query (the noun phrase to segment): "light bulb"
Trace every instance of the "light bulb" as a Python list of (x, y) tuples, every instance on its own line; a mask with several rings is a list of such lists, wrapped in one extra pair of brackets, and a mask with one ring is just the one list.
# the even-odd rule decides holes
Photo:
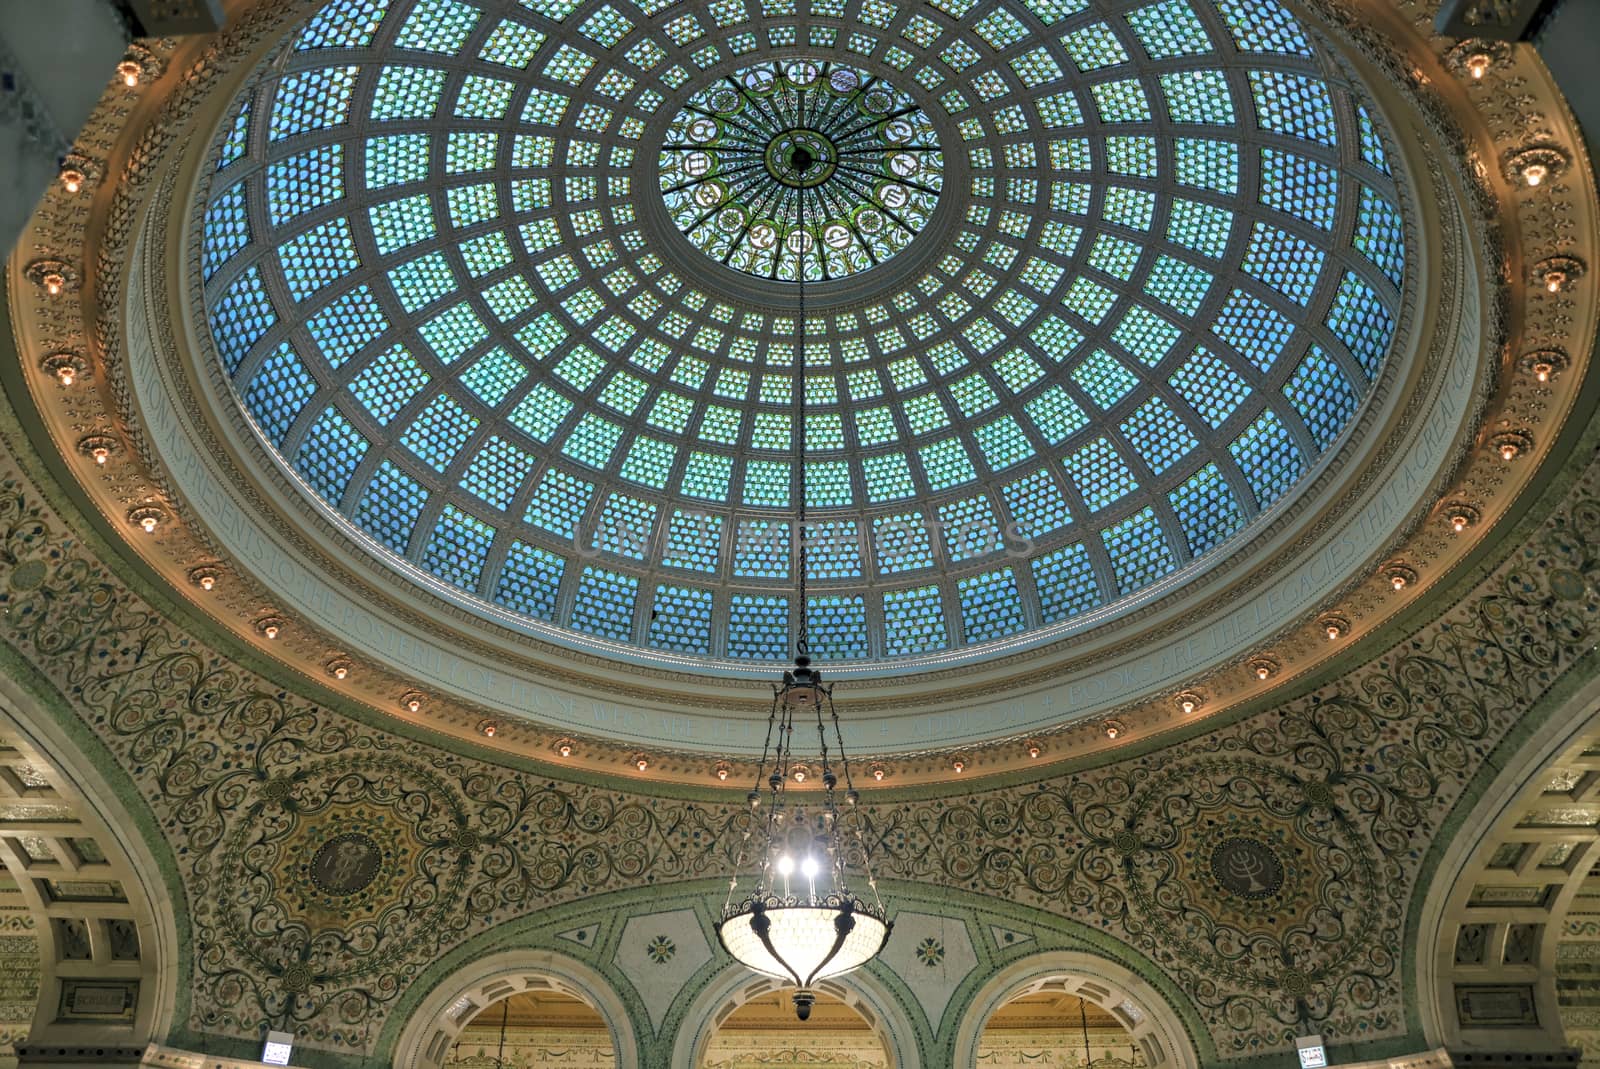
[(777, 869), (780, 875), (786, 878), (792, 874), (795, 868), (795, 864), (793, 858), (786, 854), (780, 856), (777, 863)]
[(721, 781), (725, 781), (728, 777), (730, 771), (725, 767), (719, 767), (716, 771), (717, 778)]
[(1182, 713), (1189, 714), (1195, 711), (1196, 705), (1194, 701), (1190, 699), (1186, 699), (1181, 702)]
[(496, 724), (491, 721), (485, 721), (480, 727), (480, 731), (485, 737), (492, 738), (496, 736), (498, 729)]
[(572, 755), (572, 745), (569, 743), (562, 743), (558, 748), (559, 755), (566, 759)]
[(793, 777), (797, 783), (803, 783), (806, 777), (806, 770), (803, 768), (796, 768), (793, 772)]
[(97, 465), (104, 465), (109, 457), (109, 451), (104, 445), (93, 449), (91, 453)]
[(1030, 744), (1027, 749), (1030, 758), (1037, 759), (1042, 753), (1041, 747), (1036, 744)]
[(809, 855), (802, 861), (801, 868), (802, 873), (808, 880), (815, 879), (819, 872), (819, 865), (815, 858)]
[(1451, 518), (1451, 524), (1455, 533), (1460, 533), (1464, 531), (1470, 522), (1466, 516), (1458, 514)]
[(135, 88), (139, 82), (141, 71), (140, 65), (132, 60), (123, 60), (116, 68), (118, 74), (127, 88)]
[[(1560, 293), (1566, 282), (1566, 273), (1559, 270), (1547, 271), (1544, 277), (1546, 291), (1552, 293)], [(48, 275), (47, 277), (47, 289), (48, 287)]]
[(340, 665), (334, 669), (334, 674), (337, 680), (344, 680), (348, 675), (348, 668), (342, 665)]
[(872, 767), (872, 773), (876, 781), (882, 781), (885, 777), (886, 771), (881, 765)]
[(966, 765), (964, 760), (960, 758), (952, 759), (952, 767), (957, 774), (964, 772)]
[(1528, 186), (1533, 187), (1539, 186), (1549, 173), (1548, 168), (1541, 164), (1530, 164), (1523, 168), (1523, 176)]
[(1517, 455), (1518, 451), (1516, 446), (1510, 443), (1501, 445), (1500, 452), (1503, 460), (1510, 461), (1514, 459)]
[(1120, 729), (1114, 724), (1107, 724), (1104, 729), (1106, 736), (1110, 739), (1114, 740), (1120, 735)]
[(1465, 65), (1471, 77), (1475, 80), (1481, 80), (1491, 65), (1491, 59), (1486, 53), (1478, 52), (1469, 56), (1465, 61)]
[(1552, 373), (1553, 369), (1552, 365), (1546, 362), (1538, 362), (1533, 365), (1532, 369), (1537, 380), (1542, 383), (1548, 382)]
[(1326, 627), (1326, 633), (1329, 640), (1336, 640), (1340, 637), (1341, 631), (1337, 624), (1328, 624)]
[(70, 387), (75, 382), (75, 371), (70, 365), (64, 364), (57, 369), (58, 380), (63, 387)]
[(1266, 665), (1258, 665), (1255, 671), (1258, 679), (1263, 681), (1270, 677), (1271, 671)]
[[(201, 577), (199, 584), (204, 591), (210, 591), (214, 588), (216, 580), (214, 576), (206, 575)], [(341, 674), (339, 678), (344, 678)]]
[(264, 634), (269, 640), (274, 639), (279, 635), (279, 627), (275, 624), (269, 624), (264, 629)]
[(420, 709), (421, 702), (420, 699), (412, 698), (407, 703), (408, 710), (413, 713), (417, 713)]
[(153, 516), (147, 515), (140, 520), (140, 525), (146, 533), (153, 533), (159, 521)]
[(636, 760), (636, 766), (638, 771), (642, 772), (646, 771), (649, 765), (648, 759), (642, 756)]
[(52, 296), (58, 295), (64, 290), (65, 280), (61, 274), (54, 272), (43, 275), (42, 282), (47, 293)]
[(85, 177), (82, 172), (74, 168), (65, 168), (60, 173), (60, 180), (64, 189), (70, 193), (76, 193), (80, 191), (85, 181)]
[(1390, 580), (1392, 588), (1396, 591), (1402, 590), (1406, 585), (1407, 579), (1402, 575), (1395, 573)]

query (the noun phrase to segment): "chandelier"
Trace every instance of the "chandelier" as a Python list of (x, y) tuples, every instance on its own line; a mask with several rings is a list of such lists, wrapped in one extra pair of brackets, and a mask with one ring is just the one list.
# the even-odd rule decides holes
[[(864, 867), (867, 852), (832, 689), (812, 665), (808, 646), (805, 379), (805, 254), (814, 238), (802, 224), (789, 233), (787, 244), (796, 257), (798, 297), (796, 420), (798, 435), (795, 532), (799, 573), (794, 665), (775, 687), (761, 763), (748, 798), (751, 811), (717, 932), (722, 946), (732, 957), (753, 970), (794, 985), (793, 1001), (799, 1020), (808, 1020), (815, 998), (815, 984), (863, 966), (881, 951), (892, 931), (869, 866), (866, 871), (871, 903), (848, 889), (838, 787), (842, 773), (844, 798)], [(814, 147), (803, 139), (774, 140), (778, 159), (771, 163), (773, 179), (804, 190), (806, 175), (823, 163)], [(789, 797), (789, 782), (802, 782), (811, 770), (793, 752), (796, 721), (804, 730), (814, 717), (822, 788), (819, 795)], [(739, 873), (759, 835), (755, 888), (739, 898)], [(805, 223), (803, 198), (796, 221)]]

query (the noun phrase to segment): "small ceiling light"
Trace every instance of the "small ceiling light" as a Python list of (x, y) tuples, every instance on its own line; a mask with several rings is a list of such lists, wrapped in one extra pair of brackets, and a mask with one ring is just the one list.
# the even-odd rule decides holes
[(1518, 430), (1508, 430), (1497, 433), (1490, 438), (1490, 445), (1502, 460), (1509, 463), (1532, 449), (1533, 443), (1531, 436), (1526, 432)]
[(67, 351), (51, 353), (41, 361), (41, 367), (45, 372), (54, 376), (61, 387), (70, 387), (86, 373), (87, 365), (78, 353)]
[(487, 738), (494, 738), (498, 732), (498, 726), (497, 722), (491, 719), (485, 719), (478, 724), (478, 731)]
[(874, 763), (870, 768), (871, 773), (875, 781), (882, 782), (886, 775), (886, 767), (880, 763)]
[(796, 783), (803, 783), (807, 777), (808, 771), (804, 765), (796, 765), (792, 771), (793, 777)]
[(951, 766), (957, 774), (963, 773), (967, 765), (967, 759), (963, 756), (959, 756), (952, 757)]
[(269, 640), (276, 640), (285, 624), (282, 618), (274, 615), (270, 615), (260, 619), (256, 623), (256, 629)]
[(1481, 82), (1491, 69), (1509, 60), (1512, 50), (1509, 43), (1484, 39), (1466, 39), (1458, 43), (1446, 52), (1444, 58), (1446, 66), (1474, 82)]
[(1203, 696), (1194, 690), (1186, 690), (1177, 694), (1174, 699), (1179, 708), (1184, 715), (1192, 714), (1204, 704)]
[(1547, 293), (1556, 294), (1563, 292), (1585, 272), (1585, 264), (1576, 258), (1568, 256), (1552, 256), (1544, 259), (1535, 264), (1532, 270), (1533, 279), (1542, 286)]
[(719, 762), (715, 768), (715, 774), (719, 781), (726, 781), (730, 773), (730, 768), (726, 762)]
[(126, 88), (138, 87), (142, 71), (141, 64), (131, 59), (125, 59), (118, 64), (116, 68), (117, 73)]
[(47, 293), (52, 296), (60, 295), (65, 287), (65, 277), (56, 271), (45, 274), (42, 278), (42, 283)]
[(414, 714), (419, 712), (425, 699), (425, 695), (418, 691), (407, 691), (400, 699), (402, 707)]
[(1547, 383), (1571, 364), (1565, 350), (1552, 348), (1531, 351), (1523, 355), (1518, 362), (1520, 369), (1542, 384)]
[(1113, 741), (1120, 737), (1124, 732), (1125, 728), (1119, 721), (1113, 720), (1106, 720), (1101, 726), (1103, 732), (1108, 739)]
[(1491, 66), (1492, 61), (1487, 53), (1480, 51), (1475, 51), (1465, 60), (1464, 65), (1474, 80), (1481, 80)]
[(1320, 619), (1318, 625), (1330, 641), (1336, 641), (1348, 634), (1350, 627), (1349, 621), (1341, 616), (1329, 614)]
[(1247, 666), (1253, 675), (1260, 681), (1264, 681), (1275, 675), (1280, 667), (1278, 661), (1274, 658), (1263, 654), (1250, 659)]
[(69, 364), (62, 364), (57, 369), (57, 374), (58, 380), (63, 387), (70, 387), (75, 382), (75, 369)]
[(558, 741), (555, 748), (557, 753), (564, 758), (570, 758), (574, 751), (574, 743), (569, 739), (564, 738)]
[(343, 681), (348, 677), (352, 669), (352, 664), (347, 658), (336, 657), (329, 660), (325, 665), (326, 669), (336, 680)]
[(217, 569), (208, 565), (202, 565), (190, 570), (188, 574), (189, 581), (208, 593), (213, 590), (219, 580), (219, 573)]
[(48, 259), (35, 261), (26, 267), (24, 275), (41, 288), (51, 297), (60, 296), (77, 280), (77, 274), (68, 264), (61, 260)]
[(1041, 755), (1043, 751), (1040, 743), (1031, 739), (1026, 746), (1028, 754), (1031, 759), (1038, 759)]
[(104, 466), (113, 453), (117, 451), (119, 444), (117, 439), (108, 435), (100, 434), (91, 434), (79, 440), (78, 447), (81, 454), (93, 460), (97, 466)]
[(59, 173), (59, 179), (64, 189), (69, 193), (76, 194), (82, 189), (87, 179), (83, 172), (71, 167), (65, 167)]
[(1398, 562), (1393, 562), (1384, 567), (1383, 574), (1394, 592), (1399, 592), (1418, 581), (1418, 573), (1408, 565)]
[(643, 754), (637, 754), (633, 759), (635, 765), (640, 773), (645, 772), (649, 766), (649, 760), (647, 756)]
[(1531, 188), (1536, 188), (1564, 172), (1569, 162), (1567, 154), (1560, 149), (1550, 145), (1534, 145), (1511, 153), (1504, 159), (1504, 169), (1508, 179), (1521, 182)]
[(130, 511), (129, 520), (143, 529), (146, 534), (153, 534), (159, 525), (165, 518), (165, 513), (161, 508), (154, 506), (141, 506)]

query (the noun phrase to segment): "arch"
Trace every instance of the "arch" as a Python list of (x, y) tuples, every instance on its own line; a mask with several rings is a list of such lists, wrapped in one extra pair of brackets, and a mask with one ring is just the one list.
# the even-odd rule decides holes
[(180, 979), (180, 941), (163, 870), (149, 850), (135, 816), (85, 755), (89, 749), (10, 673), (0, 673), (0, 799), (6, 814), (0, 821), (0, 863), (11, 873), (36, 924), (40, 953), (40, 982), (37, 1006), (28, 1040), (18, 1050), (61, 1044), (135, 1048), (164, 1039), (173, 1023)]
[(1545, 707), (1526, 714), (1539, 725), (1504, 762), (1452, 832), (1420, 910), (1416, 948), (1418, 1007), (1427, 1042), (1454, 1050), (1561, 1051), (1570, 1045), (1560, 1013), (1556, 964), (1566, 918), (1600, 852), (1594, 824), (1566, 824), (1546, 817), (1557, 807), (1592, 807), (1600, 803), (1600, 677), (1578, 668), (1568, 677), (1582, 681)]
[[(693, 1069), (700, 1064), (708, 1042), (723, 1022), (744, 1003), (785, 986), (780, 981), (756, 974), (741, 965), (731, 964), (715, 975), (679, 1018), (680, 1023), (668, 1065), (673, 1069)], [(889, 1056), (889, 1069), (922, 1069), (916, 1027), (887, 986), (865, 968), (817, 985), (817, 989), (840, 999), (862, 1016), (867, 1022)]]
[(960, 1069), (976, 1067), (978, 1045), (986, 1023), (996, 1010), (1016, 997), (1053, 987), (1102, 1007), (1125, 1026), (1153, 1069), (1198, 1069), (1199, 1059), (1179, 1018), (1154, 988), (1132, 971), (1102, 957), (1084, 951), (1048, 951), (1021, 958), (997, 972), (971, 997), (955, 1035), (952, 1065)]
[(547, 950), (511, 950), (482, 958), (440, 981), (428, 994), (406, 1024), (395, 1047), (393, 1069), (431, 1069), (441, 1065), (452, 1043), (477, 1012), (502, 998), (523, 991), (538, 990), (555, 991), (580, 999), (598, 1012), (609, 1029), (616, 1052), (617, 1069), (640, 1069), (638, 1045), (624, 1001), (600, 973), (575, 959)]

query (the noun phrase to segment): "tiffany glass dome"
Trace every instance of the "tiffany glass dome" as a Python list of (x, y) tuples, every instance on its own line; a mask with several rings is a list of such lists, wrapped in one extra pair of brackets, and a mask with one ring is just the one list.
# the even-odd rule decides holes
[[(240, 408), (309, 501), (391, 567), (517, 631), (630, 660), (763, 673), (789, 652), (797, 464), (807, 465), (812, 650), (845, 670), (956, 663), (1062, 639), (1168, 591), (1227, 555), (1333, 455), (1386, 363), (1407, 278), (1401, 207), (1380, 117), (1288, 10), (1262, 0), (703, 0), (335, 0), (313, 16), (232, 107), (217, 138), (203, 211), (200, 271), (214, 354)], [(797, 271), (806, 272), (807, 344), (797, 353)], [(794, 421), (799, 390), (807, 403), (804, 456)]]

